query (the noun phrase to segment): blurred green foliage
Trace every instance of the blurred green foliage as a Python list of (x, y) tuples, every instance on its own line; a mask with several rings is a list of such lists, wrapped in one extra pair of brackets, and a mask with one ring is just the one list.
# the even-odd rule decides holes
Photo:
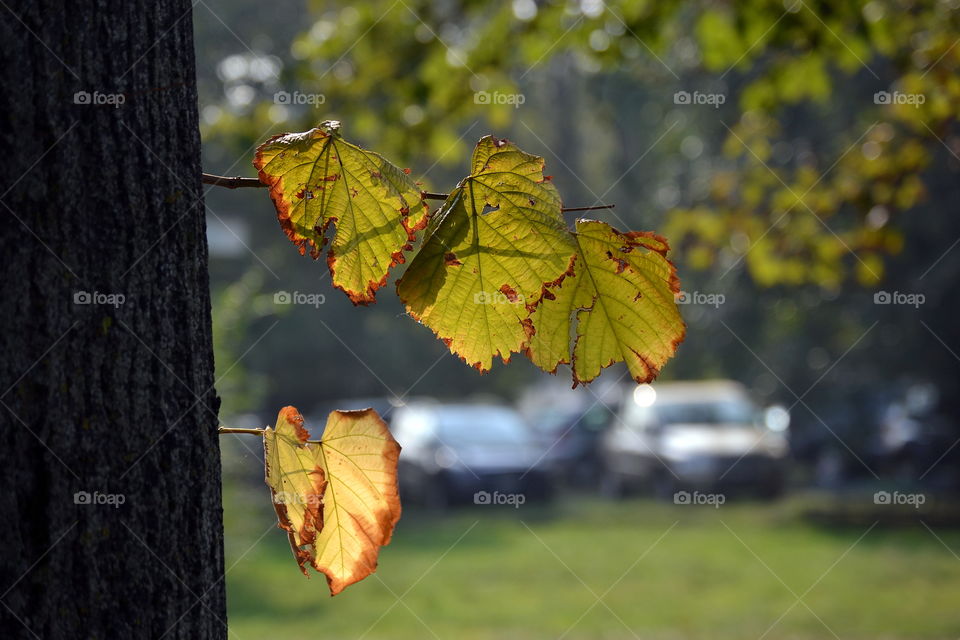
[(213, 345), (217, 379), (216, 387), (222, 403), (229, 408), (229, 415), (259, 410), (266, 395), (268, 381), (263, 373), (241, 366), (236, 366), (237, 360), (247, 348), (252, 325), (258, 320), (280, 313), (287, 307), (277, 307), (269, 297), (263, 293), (264, 275), (260, 267), (251, 267), (237, 279), (214, 293), (212, 304), (216, 312)]
[[(663, 231), (690, 256), (689, 267), (710, 268), (725, 254), (744, 260), (751, 276), (761, 285), (814, 283), (836, 291), (847, 276), (870, 286), (881, 281), (885, 257), (903, 248), (895, 215), (914, 206), (926, 193), (920, 173), (940, 146), (938, 137), (956, 116), (960, 102), (960, 48), (955, 46), (960, 23), (954, 2), (926, 1), (819, 2), (768, 0), (732, 3), (627, 1), (533, 2), (377, 0), (361, 3), (312, 3), (312, 22), (290, 45), (291, 62), (283, 78), (301, 92), (323, 94), (323, 116), (342, 118), (355, 135), (403, 162), (431, 158), (442, 163), (463, 162), (472, 142), (460, 136), (467, 124), (479, 118), (496, 132), (515, 124), (518, 112), (514, 104), (478, 103), (478, 95), (515, 95), (525, 91), (532, 75), (543, 73), (552, 59), (567, 57), (586, 75), (617, 73), (621, 82), (649, 84), (677, 79), (692, 90), (730, 95), (729, 106), (714, 115), (725, 127), (723, 166), (713, 172), (708, 192), (694, 204), (672, 208)], [(316, 111), (260, 102), (247, 109), (225, 111), (207, 130), (211, 138), (258, 132), (280, 123), (294, 129), (315, 125)], [(923, 104), (876, 104), (875, 93), (922, 96)], [(799, 117), (818, 123), (811, 135), (799, 140), (789, 122)], [(637, 120), (634, 126), (655, 127), (660, 123)]]
[[(372, 0), (364, 2), (277, 0), (269, 5), (242, 0), (197, 13), (205, 169), (249, 176), (253, 148), (274, 133), (306, 130), (327, 117), (343, 120), (345, 134), (406, 167), (432, 191), (450, 189), (465, 171), (472, 143), (486, 132), (508, 137), (545, 158), (566, 206), (615, 203), (617, 209), (592, 213), (618, 228), (651, 229), (668, 236), (685, 290), (725, 294), (727, 302), (718, 308), (690, 304), (682, 309), (689, 336), (663, 375), (676, 378), (733, 377), (747, 383), (762, 400), (797, 403), (794, 446), (801, 457), (833, 447), (860, 473), (868, 473), (849, 453), (867, 448), (880, 410), (914, 381), (934, 381), (949, 414), (960, 415), (960, 333), (953, 318), (960, 312), (960, 298), (952, 293), (960, 265), (960, 219), (952, 210), (960, 195), (960, 143), (955, 122), (960, 104), (960, 2), (881, 0), (854, 2), (748, 0), (743, 2), (565, 1)], [(268, 373), (270, 403), (309, 406), (321, 399), (407, 392), (453, 398), (484, 391), (511, 397), (537, 373), (520, 361), (481, 377), (445, 354), (427, 330), (406, 319), (391, 295), (369, 309), (356, 310), (328, 285), (324, 265), (299, 257), (280, 231), (266, 196), (216, 190), (207, 197), (212, 209), (250, 224), (249, 253), (212, 262), (214, 284), (231, 281), (261, 257), (270, 266), (265, 288), (328, 293), (322, 309), (298, 308), (237, 365)], [(925, 293), (923, 307), (873, 304), (874, 289)], [(723, 97), (722, 104), (678, 104), (676, 92)], [(251, 324), (248, 345), (271, 326), (264, 318)], [(278, 100), (278, 92), (298, 95), (314, 101)]]

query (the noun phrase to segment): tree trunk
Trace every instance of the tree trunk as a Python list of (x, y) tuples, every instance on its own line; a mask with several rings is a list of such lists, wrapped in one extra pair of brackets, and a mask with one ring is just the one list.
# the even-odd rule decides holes
[(71, 3), (63, 0), (6, 3), (0, 10), (0, 56), (6, 76), (2, 92), (3, 175), (0, 179), (0, 238), (2, 311), (0, 315), (0, 518), (0, 628), (5, 638), (226, 638), (221, 495), (204, 217), (190, 1), (182, 0)]

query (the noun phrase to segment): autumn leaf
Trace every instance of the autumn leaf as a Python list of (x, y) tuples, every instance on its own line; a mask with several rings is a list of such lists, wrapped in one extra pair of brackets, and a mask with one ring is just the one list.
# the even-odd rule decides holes
[(403, 251), (412, 249), (416, 231), (426, 225), (427, 211), (419, 189), (406, 173), (377, 154), (345, 141), (340, 134), (340, 122), (326, 121), (308, 132), (279, 134), (258, 147), (254, 161), (261, 182), (268, 185), (282, 229), (303, 255), (308, 248), (313, 258), (318, 258), (325, 241), (327, 228), (332, 222), (335, 228), (327, 259), (334, 286), (344, 291), (354, 304), (367, 304), (375, 301), (375, 291), (385, 284), (390, 268), (404, 261)]
[[(577, 249), (573, 270), (558, 286), (552, 288), (530, 316), (535, 331), (525, 352), (537, 366), (554, 373), (560, 363), (572, 364), (574, 385), (588, 383), (599, 375), (601, 369), (620, 361), (625, 362), (631, 376), (639, 383), (652, 381), (685, 336), (685, 326), (677, 308), (675, 296), (679, 291), (679, 282), (674, 265), (665, 257), (670, 247), (663, 237), (647, 232), (620, 232), (601, 221), (577, 220), (575, 237)], [(571, 325), (575, 321), (575, 337), (571, 353)]]
[(398, 294), (414, 318), (430, 327), (451, 351), (482, 372), (488, 371), (497, 355), (508, 363), (511, 353), (522, 351), (532, 331), (528, 312), (541, 299), (547, 285), (561, 280), (570, 267), (576, 249), (562, 218), (560, 198), (553, 184), (543, 175), (544, 159), (524, 152), (511, 143), (488, 135), (480, 140), (473, 154), (471, 174), (460, 182), (432, 218), (422, 246), (397, 285)]
[(266, 429), (263, 434), (265, 455), (266, 483), (270, 488), (280, 527), (287, 531), (294, 557), (305, 576), (308, 564), (326, 575), (331, 596), (376, 571), (379, 548), (389, 543), (401, 510), (397, 484), (397, 464), (400, 448), (379, 416), (371, 409), (359, 411), (334, 411), (329, 415), (324, 433), (319, 443), (310, 441), (301, 416), (294, 407), (286, 407), (280, 411), (275, 429)]
[(264, 444), (265, 477), (278, 518), (279, 526), (287, 531), (292, 550), (302, 571), (306, 574), (305, 566), (311, 559), (311, 553), (304, 549), (315, 544), (317, 534), (323, 527), (323, 498), (327, 484), (320, 448), (306, 444), (310, 435), (303, 426), (303, 418), (294, 407), (285, 407), (280, 413), (274, 430), (266, 429), (263, 434)]

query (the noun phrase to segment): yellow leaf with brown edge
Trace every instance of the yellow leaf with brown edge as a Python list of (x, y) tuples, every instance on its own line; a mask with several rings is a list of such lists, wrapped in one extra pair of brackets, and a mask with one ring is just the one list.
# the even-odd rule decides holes
[(560, 194), (544, 173), (544, 158), (527, 153), (505, 139), (486, 136), (478, 142), (473, 154), (471, 174), (462, 180), (433, 217), (426, 230), (424, 242), (397, 284), (398, 295), (412, 317), (430, 328), (462, 360), (482, 372), (490, 370), (496, 356), (509, 363), (512, 353), (524, 351), (533, 330), (528, 317), (549, 286), (560, 282), (571, 267), (576, 248), (562, 218)]
[[(576, 223), (575, 239), (577, 252), (572, 272), (557, 286), (550, 290), (530, 316), (535, 330), (525, 351), (535, 365), (546, 371), (555, 372), (559, 364), (571, 364), (574, 385), (590, 383), (603, 369), (617, 362), (624, 362), (632, 378), (639, 384), (654, 380), (685, 337), (686, 328), (678, 309), (676, 299), (680, 285), (674, 265), (666, 258), (670, 247), (665, 238), (651, 232), (621, 232), (600, 221), (580, 219)], [(570, 340), (572, 328), (575, 336), (572, 346)]]
[(346, 141), (340, 134), (340, 122), (328, 120), (307, 132), (282, 134), (273, 137), (258, 147), (254, 161), (261, 182), (268, 185), (282, 229), (303, 255), (309, 249), (313, 259), (319, 258), (330, 224), (335, 227), (327, 259), (333, 285), (345, 292), (353, 303), (366, 305), (375, 301), (375, 291), (385, 284), (391, 268), (405, 261), (404, 252), (412, 250), (415, 233), (427, 224), (427, 208), (422, 199), (420, 190), (407, 173), (378, 154)]
[(264, 430), (266, 481), (271, 490), (280, 528), (287, 531), (293, 553), (304, 576), (308, 564), (326, 576), (331, 595), (375, 572), (380, 547), (388, 544), (401, 512), (397, 481), (397, 464), (400, 448), (379, 416), (371, 409), (356, 411), (334, 411), (329, 416), (323, 436), (319, 442), (310, 441), (301, 416), (294, 407), (286, 407), (280, 411), (275, 429)]

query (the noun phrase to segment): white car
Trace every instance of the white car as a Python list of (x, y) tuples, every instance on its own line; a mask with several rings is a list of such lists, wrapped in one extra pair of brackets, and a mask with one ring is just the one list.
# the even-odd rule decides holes
[(758, 408), (742, 385), (732, 381), (678, 382), (635, 386), (630, 389), (620, 412), (604, 435), (600, 447), (603, 469), (602, 490), (609, 495), (622, 495), (627, 489), (646, 485), (659, 496), (668, 497), (678, 490), (728, 490), (745, 489), (766, 497), (775, 497), (782, 492), (786, 478), (789, 447), (787, 434), (789, 415), (783, 407), (770, 407), (764, 412)]

